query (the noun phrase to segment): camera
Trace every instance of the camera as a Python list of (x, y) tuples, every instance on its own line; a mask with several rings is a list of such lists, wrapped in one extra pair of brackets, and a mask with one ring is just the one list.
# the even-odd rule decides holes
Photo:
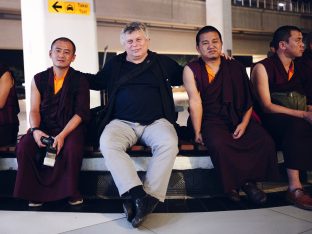
[(56, 154), (58, 149), (53, 147), (54, 139), (55, 138), (51, 137), (52, 136), (46, 137), (42, 136), (41, 139), (42, 145), (43, 143), (46, 147), (46, 154), (44, 158), (43, 164), (47, 166), (53, 167), (55, 163)]

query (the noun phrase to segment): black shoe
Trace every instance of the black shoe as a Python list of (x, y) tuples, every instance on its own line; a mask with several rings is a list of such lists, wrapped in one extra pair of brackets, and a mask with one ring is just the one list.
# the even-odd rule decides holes
[(134, 210), (133, 204), (131, 200), (127, 199), (125, 201), (124, 199), (123, 206), (123, 210), (127, 219), (127, 221), (131, 222), (135, 215)]
[(240, 196), (238, 192), (238, 190), (234, 189), (233, 188), (230, 192), (226, 193), (226, 195), (231, 201), (236, 202), (240, 202)]
[(136, 214), (134, 218), (132, 220), (132, 226), (136, 228), (139, 227), (144, 220), (147, 215), (153, 212), (157, 205), (159, 201), (159, 200), (147, 194), (147, 195), (142, 198), (139, 198), (135, 200), (135, 206)]
[(263, 204), (267, 201), (267, 197), (265, 193), (256, 186), (256, 184), (248, 182), (243, 186), (242, 185), (242, 189), (247, 195), (250, 200), (251, 201), (256, 204), (258, 205), (262, 205)]

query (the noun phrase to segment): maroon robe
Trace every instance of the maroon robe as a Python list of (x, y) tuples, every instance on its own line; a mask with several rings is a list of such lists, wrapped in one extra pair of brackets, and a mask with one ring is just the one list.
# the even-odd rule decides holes
[(312, 105), (312, 50), (310, 49), (306, 49), (302, 57), (295, 61), (295, 62), (297, 66), (299, 74), (300, 72), (300, 77), (302, 80), (304, 90), (307, 97), (307, 103), (308, 105)]
[(44, 150), (39, 148), (30, 132), (23, 136), (18, 145), (16, 150), (18, 165), (17, 177), (13, 196), (31, 201), (42, 202), (46, 202), (71, 197), (75, 197), (80, 196), (78, 189), (78, 179), (82, 161), (84, 146), (84, 124), (89, 118), (89, 92), (88, 83), (82, 75), (82, 73), (78, 72), (71, 68), (68, 71), (61, 89), (57, 94), (54, 94), (54, 79), (53, 68), (49, 69), (36, 75), (34, 79), (41, 96), (40, 112), (41, 118), (40, 128), (46, 133), (52, 136), (56, 136), (66, 125), (75, 114), (81, 117), (83, 122), (65, 138), (64, 145), (60, 153), (57, 157), (54, 167), (50, 167), (42, 165)]
[[(300, 170), (312, 170), (312, 149), (311, 145), (312, 141), (312, 125), (303, 119), (284, 114), (261, 113), (262, 121), (267, 130), (268, 130), (274, 139), (277, 145), (283, 152), (284, 159), (286, 168)], [(258, 62), (264, 65), (268, 75), (270, 93), (275, 92), (287, 92), (296, 91), (304, 95), (306, 91), (302, 84), (302, 70), (295, 61), (294, 73), (292, 79), (288, 80), (288, 75), (277, 54), (272, 57)]]
[[(19, 122), (18, 118), (19, 108), (18, 100), (15, 88), (15, 83), (11, 88), (5, 104), (3, 108), (1, 109), (0, 110), (0, 146), (10, 145), (11, 144), (15, 144), (17, 139), (17, 136), (19, 128)], [(0, 80), (1, 78), (5, 72), (9, 72), (8, 68), (0, 64)]]
[(251, 120), (243, 136), (239, 139), (233, 139), (232, 135), (236, 127), (242, 120), (243, 115), (252, 105), (251, 87), (249, 79), (243, 66), (235, 61), (229, 61), (222, 59), (219, 70), (212, 83), (208, 84), (208, 75), (203, 60), (200, 59), (187, 65), (191, 68), (195, 77), (196, 83), (201, 96), (203, 108), (202, 131), (203, 140), (209, 151), (214, 167), (218, 173), (225, 193), (227, 193), (234, 189), (238, 189), (247, 182), (264, 181), (268, 179), (274, 179), (277, 174), (276, 152), (273, 140), (259, 124)]

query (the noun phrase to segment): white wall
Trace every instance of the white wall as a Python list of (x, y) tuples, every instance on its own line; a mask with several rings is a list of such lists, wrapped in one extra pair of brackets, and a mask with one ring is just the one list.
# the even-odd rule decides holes
[[(95, 0), (98, 38), (97, 38), (99, 51), (103, 51), (105, 45), (109, 44), (109, 51), (120, 51), (119, 40), (119, 32), (125, 23), (134, 20), (140, 20), (146, 22), (151, 26), (152, 36), (152, 48), (161, 52), (170, 51), (176, 53), (196, 53), (192, 40), (198, 29), (206, 24), (206, 9), (204, 1), (180, 0)], [(269, 38), (275, 29), (282, 24), (294, 24), (302, 28), (306, 31), (312, 31), (312, 17), (310, 16), (293, 13), (249, 8), (245, 7), (231, 6), (233, 33), (233, 50), (234, 54), (265, 54), (268, 48)], [(20, 0), (0, 0), (0, 19), (2, 12), (12, 14), (16, 19), (12, 19), (0, 20), (0, 28), (1, 32), (6, 32), (0, 38), (0, 49), (22, 49), (22, 34), (21, 23), (17, 16), (20, 14)]]
[[(23, 45), (25, 80), (26, 100), (26, 110), (29, 114), (30, 106), (30, 90), (31, 82), (35, 74), (45, 70), (53, 65), (49, 56), (49, 52), (52, 42), (59, 37), (69, 37), (76, 45), (76, 58), (72, 65), (75, 69), (85, 72), (94, 73), (98, 72), (98, 55), (95, 14), (93, 10), (93, 0), (85, 0), (82, 2), (89, 2), (91, 11), (89, 15), (52, 13), (48, 10), (48, 1), (36, 0), (21, 0), (22, 18)], [(91, 92), (91, 106), (96, 106), (100, 104), (99, 98), (99, 94)], [(71, 0), (71, 2), (81, 2), (72, 0)]]
[[(162, 29), (158, 29), (153, 27), (148, 29), (151, 37), (150, 49), (160, 53), (185, 54), (197, 54), (195, 47), (195, 39), (196, 31), (189, 31)], [(108, 45), (108, 51), (114, 52), (119, 51), (123, 51), (123, 47), (120, 45), (119, 38), (120, 32), (123, 26), (119, 25), (117, 26), (97, 26), (98, 41), (98, 45), (99, 51), (103, 51), (105, 46)]]

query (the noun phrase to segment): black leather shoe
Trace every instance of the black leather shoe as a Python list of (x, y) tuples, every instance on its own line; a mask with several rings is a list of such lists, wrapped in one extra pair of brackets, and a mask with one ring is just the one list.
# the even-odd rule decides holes
[(251, 202), (252, 201), (254, 203), (258, 205), (262, 205), (263, 204), (267, 201), (267, 197), (265, 193), (256, 186), (256, 184), (249, 182), (247, 182), (243, 187), (242, 185), (242, 189), (247, 195)]
[(127, 199), (125, 201), (124, 199), (123, 206), (123, 210), (127, 219), (127, 221), (131, 222), (135, 215), (133, 204), (131, 200)]
[(132, 220), (132, 226), (136, 228), (140, 226), (144, 220), (147, 215), (153, 212), (157, 205), (159, 201), (158, 199), (147, 194), (147, 195), (142, 198), (139, 198), (135, 200), (135, 208), (136, 214), (134, 218)]

